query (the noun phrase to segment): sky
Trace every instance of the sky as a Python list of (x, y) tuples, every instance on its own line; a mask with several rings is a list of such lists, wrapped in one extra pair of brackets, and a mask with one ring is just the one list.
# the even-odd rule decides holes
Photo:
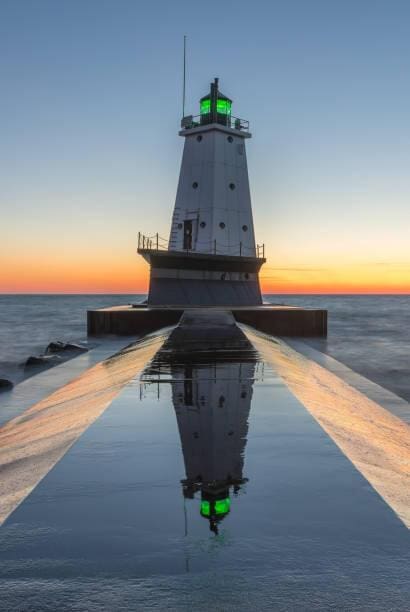
[(272, 293), (410, 293), (410, 3), (406, 0), (275, 0), (187, 2), (183, 0), (0, 0), (0, 293), (142, 293), (148, 288), (148, 266), (136, 252), (137, 231), (168, 236), (184, 140), (178, 136), (181, 109), (183, 35), (187, 35), (187, 112), (199, 113), (198, 99), (209, 91), (209, 82), (218, 75), (222, 92), (233, 99), (233, 114), (249, 120), (253, 138), (246, 142), (257, 243), (265, 243), (268, 260), (261, 272), (262, 289)]

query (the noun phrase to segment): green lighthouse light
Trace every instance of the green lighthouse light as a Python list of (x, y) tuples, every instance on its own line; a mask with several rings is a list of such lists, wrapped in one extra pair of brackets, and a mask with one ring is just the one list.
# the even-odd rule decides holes
[(210, 112), (211, 106), (211, 102), (210, 98), (206, 98), (206, 99), (201, 100), (200, 105), (200, 114), (202, 115), (211, 113)]
[[(230, 100), (226, 99), (217, 99), (216, 109), (218, 114), (231, 115), (231, 108), (232, 104)], [(206, 98), (200, 101), (200, 114), (203, 115), (209, 114), (211, 111), (211, 98)]]
[(217, 102), (217, 113), (229, 115), (231, 112), (231, 106), (232, 104), (230, 100), (226, 99), (218, 99)]
[(211, 82), (210, 92), (200, 99), (200, 125), (206, 125), (216, 123), (229, 127), (233, 127), (231, 125), (232, 116), (231, 118), (232, 100), (221, 93), (218, 88), (218, 79), (216, 78), (212, 84)]

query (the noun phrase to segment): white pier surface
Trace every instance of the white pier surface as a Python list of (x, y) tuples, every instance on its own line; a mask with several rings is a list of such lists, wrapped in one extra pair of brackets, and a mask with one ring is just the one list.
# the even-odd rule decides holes
[[(168, 334), (153, 337), (113, 359), (104, 360), (40, 401), (0, 429), (0, 488), (18, 473), (21, 496), (13, 505), (0, 529), (1, 610), (250, 610), (407, 610), (410, 597), (410, 519), (408, 492), (410, 488), (410, 426), (310, 359), (284, 344), (245, 330), (256, 351), (228, 356), (201, 354), (167, 357), (155, 355)], [(205, 515), (210, 492), (222, 500), (225, 510), (214, 523)], [(40, 465), (35, 484), (26, 474)], [(46, 438), (59, 442), (48, 447)], [(43, 427), (45, 447), (40, 445)]]

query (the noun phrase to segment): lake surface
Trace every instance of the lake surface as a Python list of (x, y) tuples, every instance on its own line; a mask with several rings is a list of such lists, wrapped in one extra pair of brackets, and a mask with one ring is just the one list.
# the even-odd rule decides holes
[(274, 369), (249, 352), (227, 360), (167, 359), (157, 356), (144, 372), (130, 383), (0, 528), (0, 575), (2, 586), (0, 609), (9, 610), (205, 610), (405, 610), (410, 598), (410, 555), (408, 530), (287, 388)]

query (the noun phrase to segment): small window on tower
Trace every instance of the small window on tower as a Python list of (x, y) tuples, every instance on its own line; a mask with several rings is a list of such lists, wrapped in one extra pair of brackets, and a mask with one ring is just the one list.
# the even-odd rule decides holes
[(225, 224), (224, 222), (220, 222), (219, 225), (220, 228), (223, 229), (225, 228)]
[(178, 223), (178, 229), (182, 229), (183, 225), (182, 223)]
[(198, 135), (196, 139), (199, 143), (200, 142), (202, 141), (202, 135)]
[(233, 142), (233, 138), (232, 136), (228, 136), (227, 138), (228, 142), (232, 143)]
[(235, 185), (234, 183), (230, 183), (229, 186), (230, 189), (233, 190), (235, 189)]
[(242, 229), (244, 232), (248, 231), (248, 227), (247, 225), (243, 225), (242, 228)]
[(196, 189), (198, 188), (198, 184), (197, 182), (193, 182), (192, 186), (195, 190)]
[(200, 226), (201, 228), (205, 228), (206, 226), (206, 222), (202, 221), (201, 223), (200, 221)]

